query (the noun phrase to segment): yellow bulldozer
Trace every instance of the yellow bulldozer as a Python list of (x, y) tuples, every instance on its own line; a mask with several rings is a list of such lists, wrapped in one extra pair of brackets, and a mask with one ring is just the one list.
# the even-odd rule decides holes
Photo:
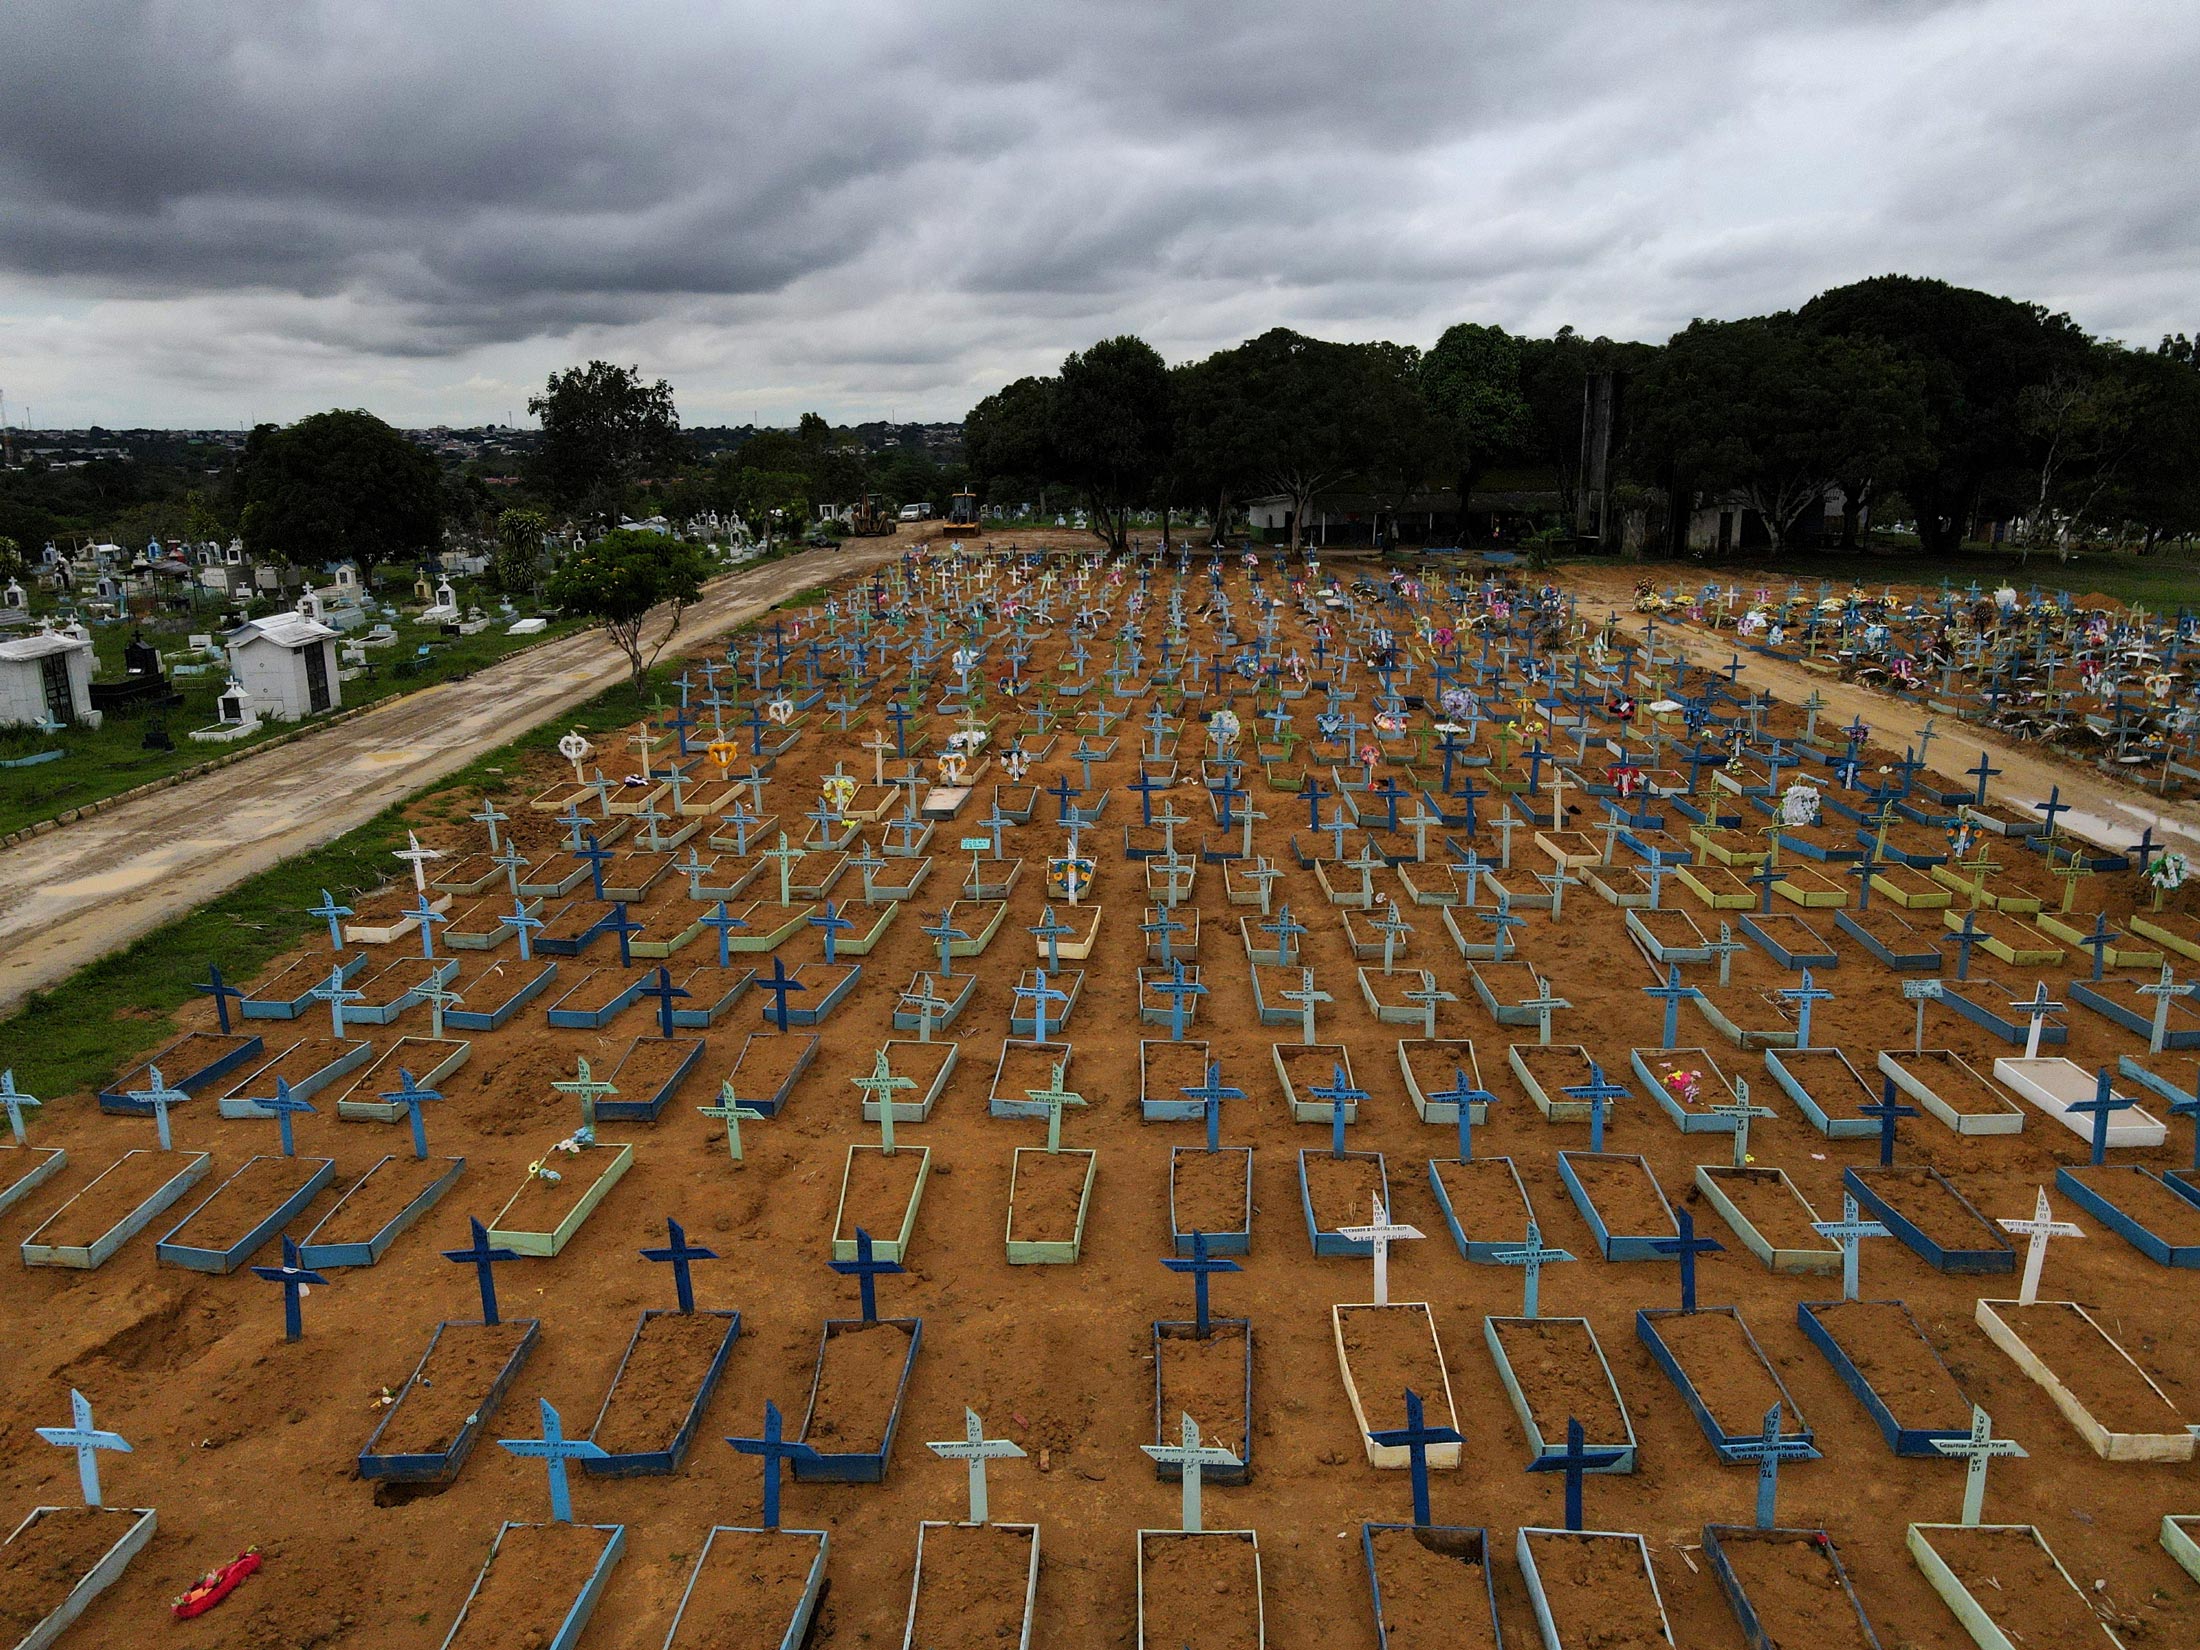
[(966, 489), (953, 494), (943, 531), (946, 537), (956, 539), (974, 536), (980, 531), (978, 498), (973, 491)]
[(850, 510), (846, 519), (849, 536), (889, 536), (895, 531), (896, 525), (893, 513), (878, 494), (866, 494)]

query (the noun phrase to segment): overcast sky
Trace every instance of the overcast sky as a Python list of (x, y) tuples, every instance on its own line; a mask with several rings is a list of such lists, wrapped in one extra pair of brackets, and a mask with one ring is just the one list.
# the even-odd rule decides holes
[(15, 0), (0, 11), (0, 385), (12, 423), (220, 426), (358, 404), (403, 424), (504, 420), (555, 368), (601, 355), (671, 379), (686, 423), (961, 416), (978, 396), (1099, 337), (1134, 330), (1179, 361), (1282, 323), (1328, 337), (1429, 342), (1455, 319), (1657, 340), (1691, 319), (1791, 307), (1826, 286), (1888, 270), (1940, 276), (2067, 309), (2091, 330), (2140, 342), (2199, 327), (2200, 7), (2191, 0), (1026, 0), (527, 0)]

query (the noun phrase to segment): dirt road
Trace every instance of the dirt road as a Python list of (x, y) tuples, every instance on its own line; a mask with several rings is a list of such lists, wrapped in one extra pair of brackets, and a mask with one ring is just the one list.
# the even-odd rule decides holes
[[(524, 651), (468, 678), (390, 700), (365, 714), (216, 772), (140, 798), (19, 844), (0, 857), (0, 1012), (285, 858), (324, 844), (489, 749), (586, 701), (626, 676), (626, 660), (594, 632)], [(684, 616), (675, 650), (687, 650), (750, 619), (796, 591), (892, 557), (904, 541), (897, 538), (854, 540), (842, 551), (816, 550), (727, 576)]]

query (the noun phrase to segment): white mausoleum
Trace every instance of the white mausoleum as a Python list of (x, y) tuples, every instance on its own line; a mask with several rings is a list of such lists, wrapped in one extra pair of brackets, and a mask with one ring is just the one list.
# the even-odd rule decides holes
[(95, 655), (91, 641), (60, 631), (43, 631), (0, 642), (0, 725), (39, 726), (50, 724), (99, 726), (102, 716), (91, 707), (90, 687)]
[(228, 633), (226, 643), (232, 676), (241, 685), (253, 713), (265, 719), (297, 720), (336, 708), (340, 703), (336, 630), (306, 615), (290, 611), (251, 621)]

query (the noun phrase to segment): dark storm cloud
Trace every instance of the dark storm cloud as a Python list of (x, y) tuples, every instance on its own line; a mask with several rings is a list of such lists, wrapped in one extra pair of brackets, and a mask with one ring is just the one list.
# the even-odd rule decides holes
[(1111, 331), (1140, 330), (1177, 358), (1277, 325), (1425, 341), (1455, 318), (1659, 337), (1693, 317), (1791, 306), (1831, 282), (1900, 267), (2033, 297), (2127, 336), (2190, 325), (2200, 141), (2182, 112), (2200, 48), (2200, 18), (2181, 0), (1610, 0), (1393, 0), (1350, 7), (1271, 0), (739, 4), (358, 0), (46, 0), (0, 11), (0, 364), (14, 390), (110, 419), (291, 414), (349, 397), (409, 418), (502, 416), (546, 370), (588, 352), (639, 360), (674, 379), (691, 418), (799, 408), (953, 416), (985, 389)]

